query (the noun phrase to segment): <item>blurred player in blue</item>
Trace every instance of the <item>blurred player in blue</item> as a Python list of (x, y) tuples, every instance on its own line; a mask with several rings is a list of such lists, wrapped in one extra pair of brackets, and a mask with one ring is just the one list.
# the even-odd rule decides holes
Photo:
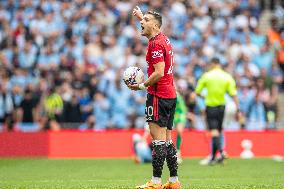
[(150, 132), (148, 124), (146, 124), (144, 130), (144, 132), (142, 136), (141, 135), (137, 133), (133, 134), (132, 138), (133, 142), (133, 146), (135, 154), (135, 159), (134, 159), (136, 163), (151, 163), (152, 161), (152, 153), (151, 144), (148, 143), (148, 137), (150, 137)]

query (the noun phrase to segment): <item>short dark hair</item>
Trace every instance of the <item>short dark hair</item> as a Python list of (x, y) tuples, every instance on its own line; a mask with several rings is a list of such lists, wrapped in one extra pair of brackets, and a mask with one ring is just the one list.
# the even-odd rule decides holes
[(149, 11), (145, 14), (149, 14), (152, 15), (155, 19), (156, 20), (157, 20), (159, 25), (158, 26), (160, 29), (162, 25), (162, 18), (161, 14), (154, 11)]
[(220, 64), (220, 62), (219, 58), (214, 57), (214, 58), (211, 59), (211, 63), (218, 64)]

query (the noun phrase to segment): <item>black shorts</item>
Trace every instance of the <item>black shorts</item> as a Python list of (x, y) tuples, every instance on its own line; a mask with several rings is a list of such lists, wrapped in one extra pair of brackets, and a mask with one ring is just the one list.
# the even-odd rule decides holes
[(165, 127), (169, 130), (172, 130), (174, 117), (176, 105), (176, 98), (162, 98), (149, 94), (147, 94), (146, 107), (145, 109), (146, 119), (147, 122), (153, 122), (157, 124), (161, 127)]
[(223, 121), (224, 116), (225, 106), (221, 105), (222, 106), (210, 107), (206, 106), (206, 119), (209, 131), (210, 130), (217, 129), (217, 130), (222, 131), (222, 127)]

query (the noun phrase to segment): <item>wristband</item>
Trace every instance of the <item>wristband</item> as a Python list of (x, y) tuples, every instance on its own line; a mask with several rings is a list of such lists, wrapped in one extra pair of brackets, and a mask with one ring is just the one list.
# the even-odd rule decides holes
[(144, 90), (148, 89), (147, 88), (144, 83), (142, 83), (138, 85), (139, 89)]

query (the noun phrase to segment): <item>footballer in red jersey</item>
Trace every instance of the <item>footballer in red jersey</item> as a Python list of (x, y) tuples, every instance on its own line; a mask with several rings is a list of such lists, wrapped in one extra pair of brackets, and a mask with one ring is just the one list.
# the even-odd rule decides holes
[[(152, 162), (153, 172), (152, 179), (144, 185), (138, 186), (135, 189), (179, 189), (181, 188), (177, 173), (178, 168), (177, 157), (177, 151), (172, 141), (171, 134), (176, 104), (176, 91), (174, 86), (173, 71), (174, 62), (172, 46), (169, 39), (161, 32), (162, 16), (158, 13), (151, 11), (146, 12), (144, 15), (138, 6), (133, 9), (133, 16), (137, 17), (140, 21), (142, 30), (140, 35), (147, 37), (149, 41), (146, 57), (147, 65), (148, 78), (145, 82), (140, 84), (128, 85), (129, 88), (133, 90), (147, 90), (147, 96), (145, 112), (147, 121), (149, 125), (150, 131), (152, 138)], [(162, 171), (165, 159), (169, 169), (170, 177), (167, 183), (163, 185), (161, 182)]]
[(155, 70), (154, 66), (155, 64), (160, 62), (164, 62), (165, 66), (164, 71), (164, 75), (155, 85), (149, 86), (147, 90), (149, 94), (151, 94), (161, 98), (176, 98), (176, 91), (174, 85), (173, 68), (174, 64), (174, 60), (172, 47), (170, 41), (167, 36), (166, 36), (161, 32), (149, 40), (148, 49), (146, 57), (146, 60), (148, 65), (147, 69), (148, 75), (150, 77)]

